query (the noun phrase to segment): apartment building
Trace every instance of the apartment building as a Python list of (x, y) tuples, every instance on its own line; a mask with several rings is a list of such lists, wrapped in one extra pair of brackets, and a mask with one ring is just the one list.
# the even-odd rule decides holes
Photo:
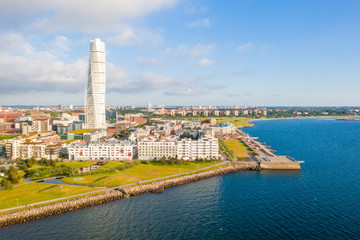
[(132, 160), (136, 155), (136, 147), (128, 141), (113, 141), (111, 142), (98, 142), (80, 143), (78, 142), (70, 144), (68, 148), (69, 160), (114, 160), (123, 161)]
[(177, 158), (186, 160), (203, 159), (209, 159), (218, 158), (219, 156), (219, 150), (218, 139), (216, 138), (209, 137), (205, 138), (201, 138), (197, 140), (193, 140), (188, 138), (185, 138), (178, 142)]
[(209, 137), (207, 138), (201, 138), (197, 140), (192, 140), (188, 138), (185, 138), (181, 140), (175, 139), (177, 140), (172, 139), (171, 141), (164, 139), (159, 141), (143, 140), (138, 143), (138, 158), (142, 160), (157, 160), (163, 157), (172, 157), (180, 159), (188, 160), (203, 159), (207, 159), (218, 158), (219, 156), (218, 151), (219, 153), (218, 139)]
[(44, 142), (40, 141), (26, 141), (22, 140), (10, 140), (6, 143), (5, 147), (6, 153), (6, 157), (8, 160), (23, 159), (28, 159), (34, 157), (38, 160), (42, 158), (51, 159), (58, 159), (59, 155), (62, 145), (60, 144), (48, 144)]
[(142, 160), (150, 160), (152, 159), (157, 160), (163, 157), (164, 156), (168, 158), (169, 157), (177, 157), (177, 142), (175, 141), (142, 141), (138, 142), (138, 158)]

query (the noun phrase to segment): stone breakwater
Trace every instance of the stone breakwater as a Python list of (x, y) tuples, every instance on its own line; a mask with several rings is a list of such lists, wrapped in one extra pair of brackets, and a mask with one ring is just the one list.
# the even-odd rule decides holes
[(226, 174), (243, 170), (259, 170), (259, 167), (257, 163), (248, 162), (239, 163), (233, 164), (229, 166), (217, 169), (199, 173), (191, 175), (184, 176), (172, 179), (165, 180), (151, 183), (152, 184), (140, 185), (120, 190), (129, 196), (133, 196), (142, 194), (150, 192), (155, 193), (163, 192), (165, 188), (173, 187), (191, 182), (193, 182), (212, 177)]
[(100, 204), (116, 200), (123, 198), (123, 194), (118, 191), (111, 190), (111, 191), (105, 193), (92, 196), (89, 196), (67, 201), (63, 202), (56, 203), (49, 205), (33, 208), (12, 213), (4, 214), (0, 215), (0, 227), (6, 226), (18, 223), (27, 222), (25, 221), (35, 220), (49, 216), (53, 215), (57, 215), (62, 213), (71, 211)]
[(241, 162), (217, 169), (171, 179), (151, 183), (122, 189), (111, 190), (105, 193), (92, 196), (89, 196), (67, 201), (20, 211), (17, 212), (4, 214), (0, 215), (0, 227), (2, 227), (18, 223), (27, 222), (25, 221), (35, 220), (49, 216), (56, 215), (67, 212), (108, 202), (130, 196), (134, 196), (151, 192), (156, 193), (163, 192), (165, 188), (172, 187), (216, 176), (235, 172), (245, 170), (259, 170), (259, 166), (257, 163), (249, 162)]

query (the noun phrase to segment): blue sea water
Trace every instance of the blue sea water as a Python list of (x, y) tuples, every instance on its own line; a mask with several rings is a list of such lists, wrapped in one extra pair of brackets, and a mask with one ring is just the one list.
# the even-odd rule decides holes
[(305, 161), (301, 171), (246, 171), (217, 177), (168, 189), (160, 194), (150, 194), (134, 197), (39, 220), (6, 227), (0, 229), (0, 239), (178, 239), (360, 239), (360, 121), (338, 121), (330, 119), (286, 119), (278, 120), (255, 121), (256, 126), (243, 130), (253, 136), (260, 137), (259, 141), (265, 142), (280, 155), (288, 155), (298, 160)]

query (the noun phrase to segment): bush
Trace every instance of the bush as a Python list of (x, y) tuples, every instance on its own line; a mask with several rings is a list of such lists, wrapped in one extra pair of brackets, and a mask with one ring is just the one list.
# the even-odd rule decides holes
[(43, 178), (60, 175), (67, 175), (73, 173), (71, 167), (66, 166), (62, 165), (64, 166), (46, 167), (28, 170), (27, 176), (31, 178), (32, 179), (36, 179)]
[(85, 176), (94, 175), (102, 173), (106, 173), (115, 172), (115, 169), (114, 168), (111, 168), (107, 169), (96, 169), (88, 172), (80, 173), (73, 173), (69, 174), (70, 177)]

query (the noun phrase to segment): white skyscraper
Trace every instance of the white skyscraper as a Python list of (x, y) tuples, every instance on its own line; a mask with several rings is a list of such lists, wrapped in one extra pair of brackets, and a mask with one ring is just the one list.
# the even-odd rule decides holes
[(88, 70), (88, 82), (86, 91), (85, 108), (85, 122), (86, 128), (93, 129), (102, 129), (106, 128), (105, 100), (106, 84), (106, 77), (105, 54), (105, 44), (99, 39), (94, 39), (96, 40), (91, 40), (90, 45), (89, 67)]
[(147, 103), (147, 112), (152, 112), (152, 104), (151, 103)]

